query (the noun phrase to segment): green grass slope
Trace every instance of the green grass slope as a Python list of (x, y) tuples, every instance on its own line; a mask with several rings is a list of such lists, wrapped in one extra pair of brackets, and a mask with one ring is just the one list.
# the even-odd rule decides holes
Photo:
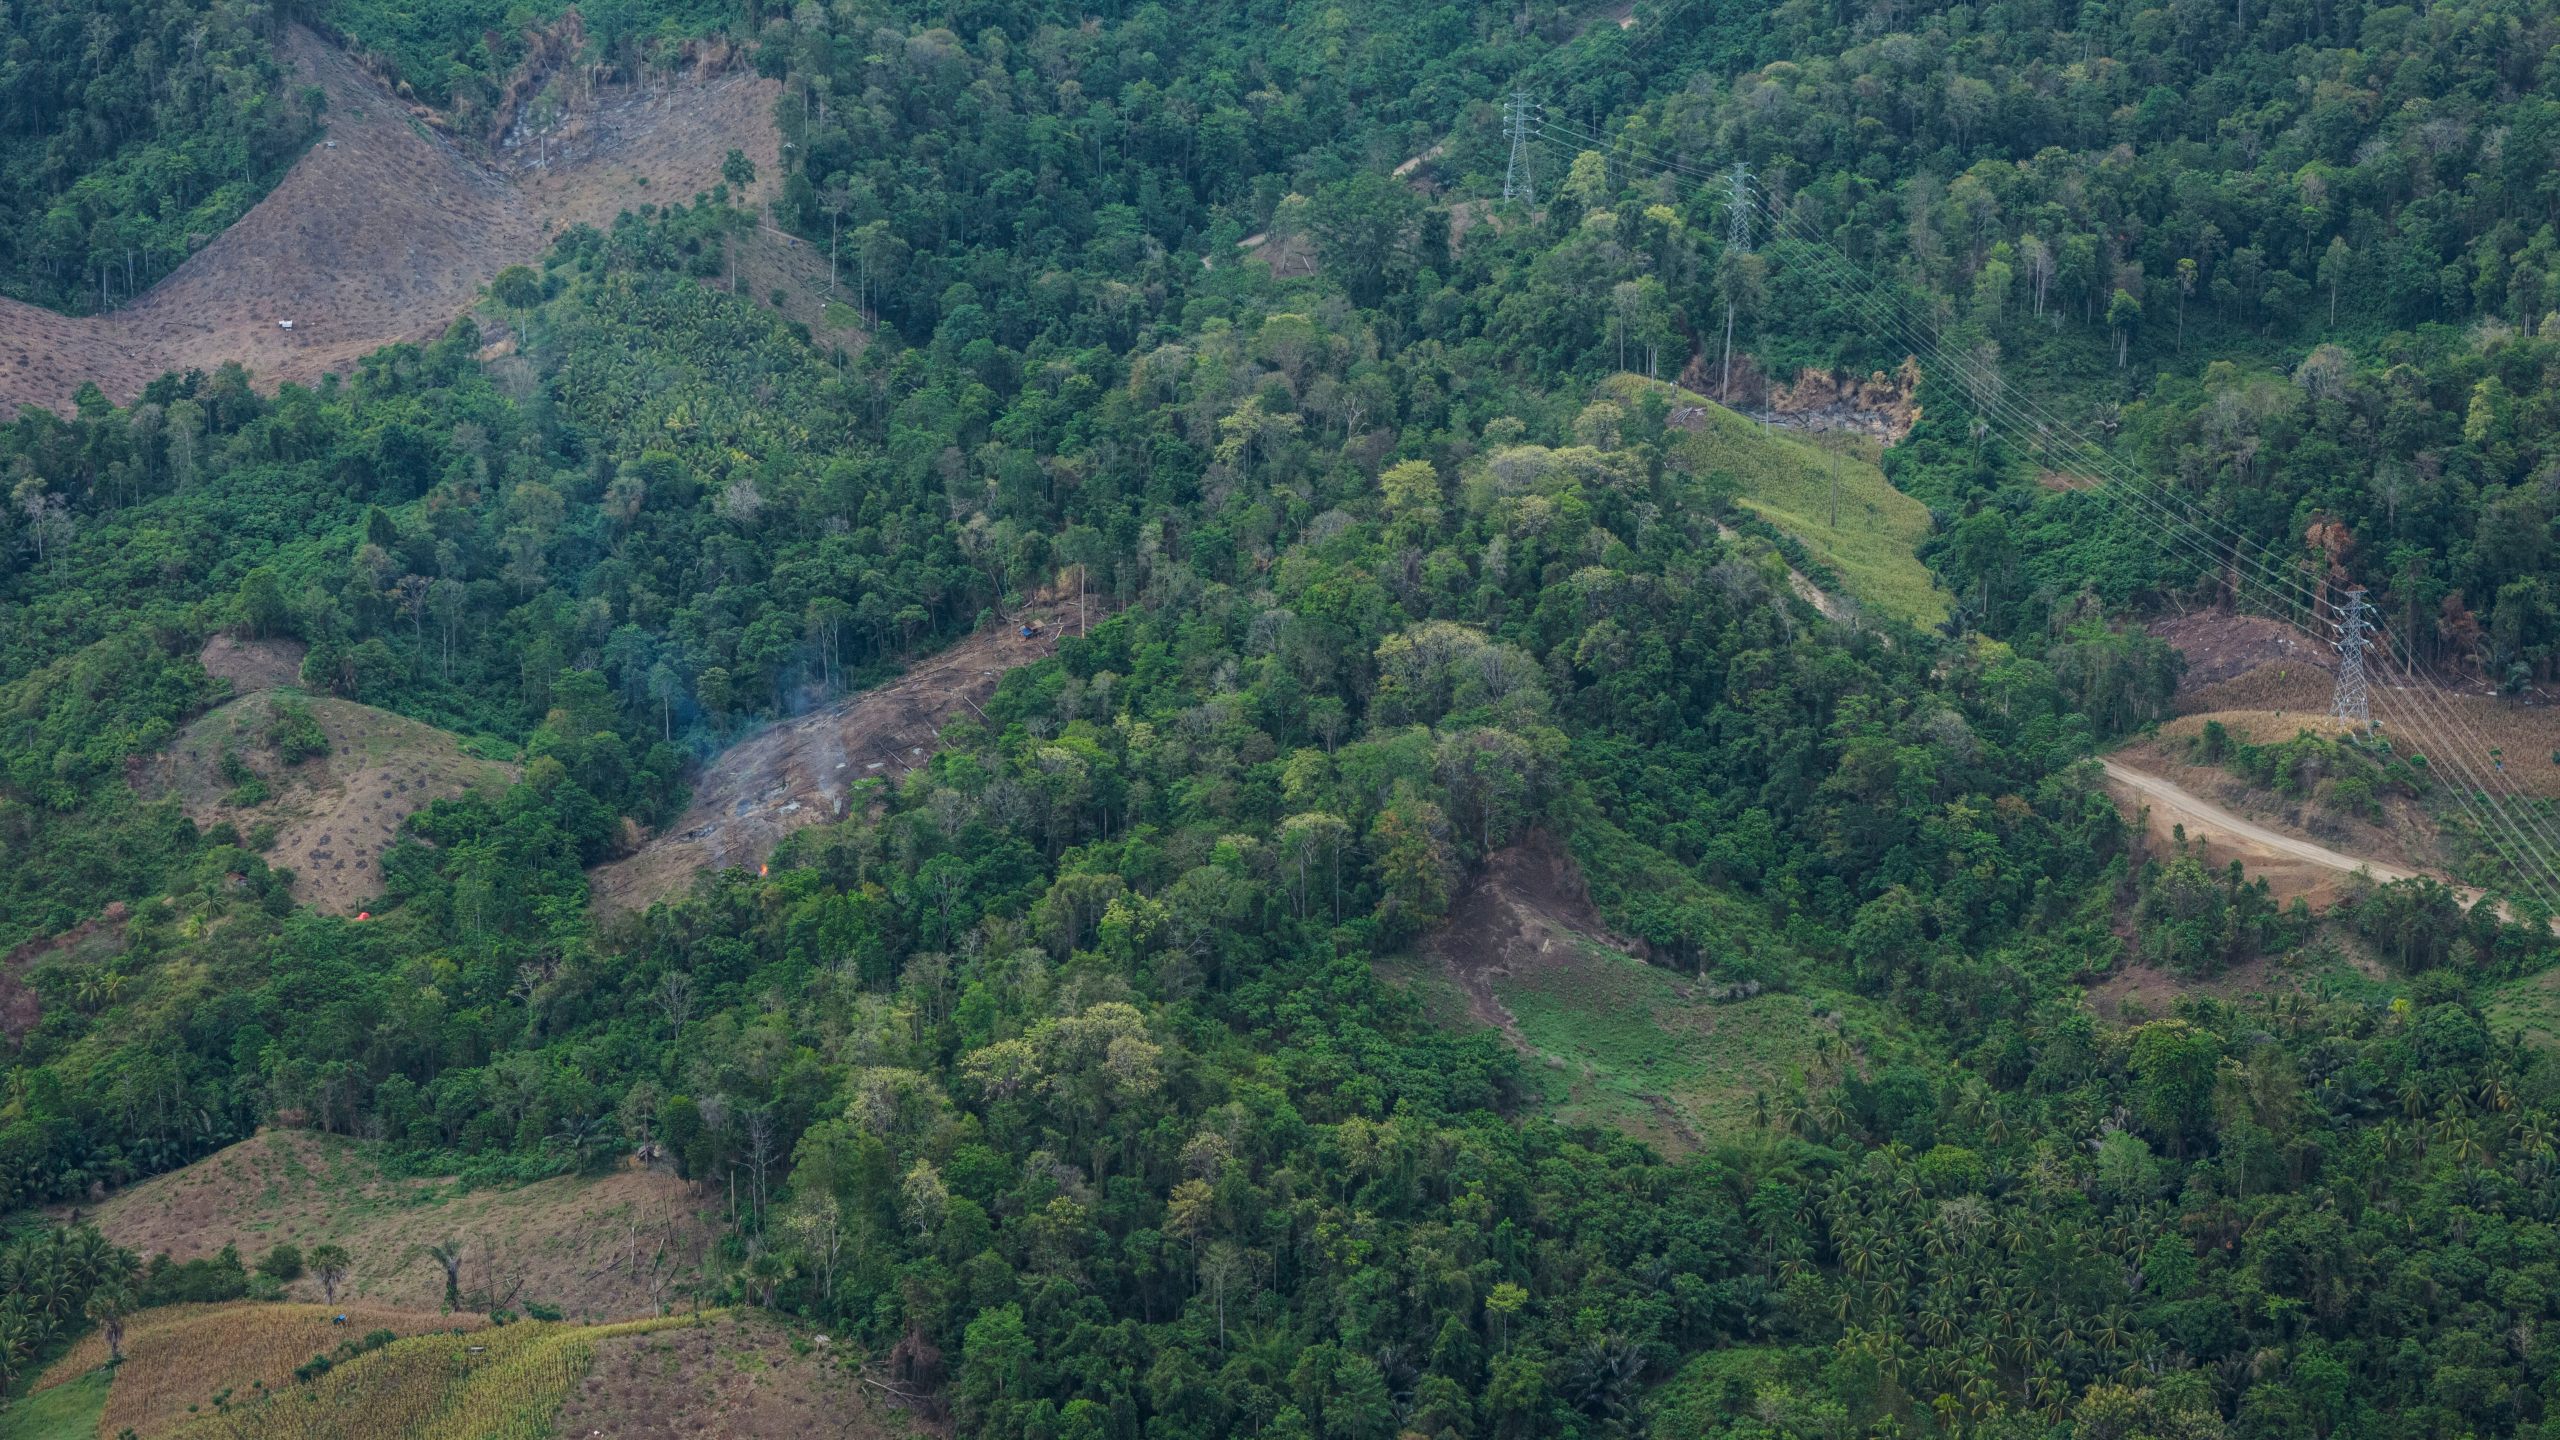
[(77, 1380), (44, 1390), (0, 1407), (0, 1440), (95, 1440), (109, 1392), (111, 1377), (103, 1368)]
[(1700, 476), (1728, 476), (1738, 489), (1738, 504), (1802, 543), (1815, 559), (1841, 577), (1852, 598), (1869, 611), (1916, 625), (1935, 626), (1948, 616), (1951, 601), (1915, 553), (1933, 527), (1925, 505), (1895, 489), (1875, 464), (1826, 448), (1813, 440), (1761, 424), (1691, 392), (1625, 375), (1611, 382), (1612, 398), (1628, 404), (1649, 387), (1666, 394), (1683, 417), (1675, 443)]

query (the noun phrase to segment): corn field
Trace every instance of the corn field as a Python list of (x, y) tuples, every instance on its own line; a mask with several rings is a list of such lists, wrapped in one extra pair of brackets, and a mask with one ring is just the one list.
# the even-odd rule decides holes
[(561, 1406), (593, 1362), (597, 1340), (706, 1322), (721, 1312), (707, 1311), (698, 1316), (673, 1316), (594, 1326), (528, 1321), (466, 1334), (416, 1335), (350, 1361), (307, 1384), (295, 1384), (246, 1401), (235, 1395), (227, 1406), (168, 1433), (177, 1440), (542, 1440)]
[[(125, 1362), (116, 1370), (101, 1431), (111, 1435), (129, 1427), (143, 1435), (153, 1435), (211, 1410), (213, 1395), (228, 1388), (236, 1399), (289, 1387), (297, 1368), (342, 1344), (380, 1330), (403, 1336), (485, 1324), (479, 1317), (371, 1307), (236, 1302), (166, 1306), (139, 1312), (128, 1323), (124, 1339)], [(38, 1390), (75, 1379), (108, 1362), (105, 1337), (93, 1331), (51, 1365), (37, 1383)], [(338, 1314), (347, 1317), (344, 1326), (331, 1323)]]

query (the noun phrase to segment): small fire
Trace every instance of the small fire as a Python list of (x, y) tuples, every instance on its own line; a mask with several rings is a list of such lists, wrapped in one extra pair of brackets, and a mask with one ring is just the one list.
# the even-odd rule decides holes
[(769, 865), (760, 864), (759, 869), (759, 874), (760, 878), (769, 876)]

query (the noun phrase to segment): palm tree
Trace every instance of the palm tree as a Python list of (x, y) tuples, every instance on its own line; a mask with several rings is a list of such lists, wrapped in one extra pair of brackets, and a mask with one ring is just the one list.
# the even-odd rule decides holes
[(110, 1349), (110, 1365), (120, 1365), (122, 1360), (121, 1344), (125, 1331), (125, 1319), (133, 1306), (134, 1294), (121, 1283), (107, 1283), (92, 1290), (84, 1308), (86, 1317), (101, 1328)]

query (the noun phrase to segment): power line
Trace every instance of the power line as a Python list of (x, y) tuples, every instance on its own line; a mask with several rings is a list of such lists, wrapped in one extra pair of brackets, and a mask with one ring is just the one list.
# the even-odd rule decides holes
[(2359, 730), (2369, 729), (2371, 722), (2364, 661), (2364, 654), (2370, 643), (2363, 586), (2349, 587), (2341, 619), (2335, 622), (2340, 660), (2333, 693), (2332, 717)]
[[(2121, 462), (2029, 400), (2021, 407), (1991, 375), (1951, 351), (1924, 321), (1915, 319), (1871, 281), (1862, 289), (1851, 282), (1864, 279), (1847, 259), (1772, 200), (1767, 202), (1778, 229), (1806, 246), (1815, 265), (1828, 267), (1833, 285), (1880, 329), (1891, 329), (1973, 393), (1986, 425), (1999, 424), (2004, 438), (2024, 451), (2057, 452), (2053, 432), (2069, 434), (2083, 450), (2077, 460), (2118, 479), (2108, 491), (2142, 507), (2163, 527), (2150, 535), (2173, 557), (2180, 541), (2212, 571), (2226, 567), (2235, 600), (2247, 598), (2253, 579), (2263, 598), (2274, 599), (2287, 621), (2303, 627), (2323, 609), (2319, 590), (2262, 543)], [(2502, 796), (2478, 780), (2457, 744), (2444, 744), (2443, 754), (2468, 784), (2455, 797), (2481, 825), (2482, 837), (2524, 877), (2534, 868), (2559, 881), (2548, 856), (2522, 833), (2528, 827), (2549, 843), (2552, 837), (2539, 812), (2516, 796), (2526, 817), (2520, 828)], [(2478, 738), (2443, 702), (2441, 691), (2403, 654), (2398, 657), (2411, 685), (2406, 692), (2416, 713), (2411, 729), (2423, 738), (2443, 742), (2437, 723), (2477, 745)], [(1622, 138), (1611, 140), (1541, 115), (1535, 126), (1540, 137), (1568, 148), (1594, 145), (1636, 152), (1653, 149)], [(1711, 182), (1713, 173), (1657, 152), (1636, 157), (1675, 173)], [(2380, 632), (2385, 647), (2398, 650), (2387, 627)], [(2473, 792), (2495, 821), (2492, 825), (2473, 802)], [(2037, 439), (2022, 444), (2022, 432), (2031, 432)], [(2297, 606), (2307, 613), (2304, 620), (2293, 619)]]
[(1505, 126), (1511, 142), (1503, 192), (1505, 201), (1516, 199), (1534, 206), (1535, 190), (1530, 148), (1532, 101), (1524, 92), (1514, 90), (1505, 104)]

